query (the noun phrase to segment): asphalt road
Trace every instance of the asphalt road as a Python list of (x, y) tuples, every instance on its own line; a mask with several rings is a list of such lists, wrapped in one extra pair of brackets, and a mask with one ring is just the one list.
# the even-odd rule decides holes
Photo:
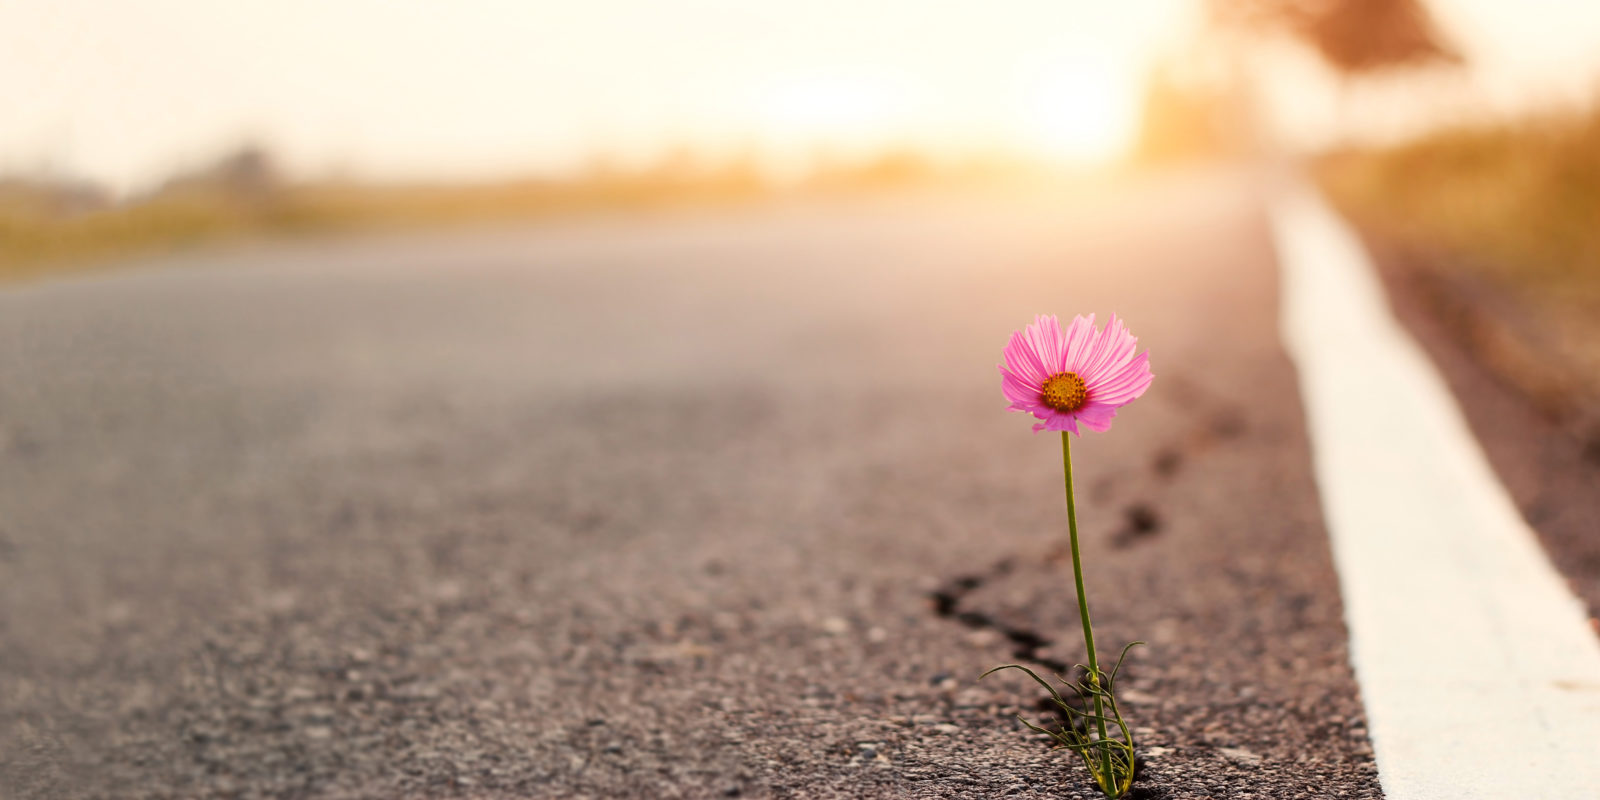
[(1278, 343), (1275, 273), (1257, 183), (1248, 175), (1210, 171), (1074, 192), (849, 202), (551, 227), (256, 246), (0, 292), (0, 797), (1089, 797), (1081, 768), (1012, 719), (1037, 712), (1038, 689), (1013, 677), (973, 679), (1011, 660), (1049, 667), (1082, 660), (1065, 538), (1058, 441), (1005, 410), (995, 367), (1008, 334), (1038, 313), (1118, 312), (1151, 350), (1156, 383), (1104, 433), (1075, 447), (1089, 587), (1102, 648), (1141, 638), (1121, 683), (1145, 763), (1137, 797), (1379, 797), (1314, 485), (1294, 374)]

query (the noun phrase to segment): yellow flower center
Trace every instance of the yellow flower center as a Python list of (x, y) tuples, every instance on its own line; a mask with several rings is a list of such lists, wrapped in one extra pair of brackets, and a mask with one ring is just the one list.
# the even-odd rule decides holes
[(1048, 378), (1043, 384), (1041, 401), (1047, 406), (1060, 412), (1073, 412), (1083, 407), (1087, 400), (1087, 391), (1085, 383), (1076, 373), (1068, 371), (1056, 374)]

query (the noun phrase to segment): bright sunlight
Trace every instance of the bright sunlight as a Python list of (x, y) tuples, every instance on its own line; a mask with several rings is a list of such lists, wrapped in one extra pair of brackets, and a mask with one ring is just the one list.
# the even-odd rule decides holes
[(1021, 124), (1024, 145), (1044, 156), (1067, 162), (1100, 162), (1119, 156), (1129, 145), (1137, 124), (1137, 89), (1130, 75), (1109, 64), (1080, 60), (1054, 62), (1029, 80), (1022, 111)]

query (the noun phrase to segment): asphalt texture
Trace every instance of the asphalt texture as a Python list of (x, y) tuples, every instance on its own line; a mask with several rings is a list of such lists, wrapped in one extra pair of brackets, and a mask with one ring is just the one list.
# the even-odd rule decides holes
[(1143, 763), (1135, 798), (1379, 797), (1291, 366), (1278, 345), (1276, 278), (1258, 183), (1247, 174), (1208, 171), (1075, 192), (862, 201), (529, 228), (276, 245), (170, 259), (105, 276), (0, 291), (0, 797), (1092, 797), (1081, 766), (1013, 719), (1039, 716), (1040, 689), (1020, 677), (978, 675), (1005, 662), (1057, 669), (1083, 659), (1066, 542), (1058, 438), (1005, 411), (996, 366), (1008, 334), (1038, 313), (1118, 312), (1152, 352), (1153, 389), (1074, 448), (1089, 593), (1103, 651), (1140, 638), (1119, 682)]

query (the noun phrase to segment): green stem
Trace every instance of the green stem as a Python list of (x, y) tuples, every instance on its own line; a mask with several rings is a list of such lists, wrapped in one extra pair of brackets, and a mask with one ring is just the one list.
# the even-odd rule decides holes
[[(1076, 589), (1086, 646), (1090, 681), (1098, 687), (1100, 675), (1085, 589), (1081, 562), (1073, 485), (1073, 475), (1070, 448), (1070, 434), (1062, 430), (1063, 458), (1071, 551)], [(1107, 740), (1107, 729), (1104, 720), (1103, 700), (1098, 693), (1093, 698), (1099, 737), (1101, 741)], [(1111, 756), (1102, 745), (1102, 775), (1114, 788), (1117, 782), (1111, 772)]]

